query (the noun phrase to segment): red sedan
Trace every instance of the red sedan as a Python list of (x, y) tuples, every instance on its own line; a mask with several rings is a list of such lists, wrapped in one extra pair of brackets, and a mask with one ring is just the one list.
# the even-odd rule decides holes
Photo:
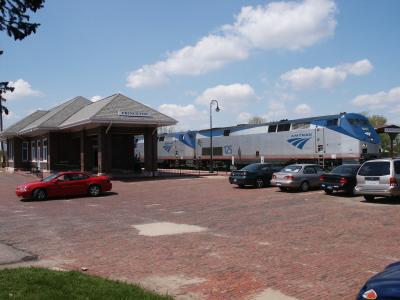
[(18, 186), (16, 190), (17, 196), (24, 198), (33, 198), (39, 200), (44, 200), (49, 197), (58, 197), (67, 196), (86, 195), (97, 196), (104, 192), (111, 190), (112, 184), (108, 176), (92, 176), (83, 172), (60, 172), (42, 179), (42, 180)]

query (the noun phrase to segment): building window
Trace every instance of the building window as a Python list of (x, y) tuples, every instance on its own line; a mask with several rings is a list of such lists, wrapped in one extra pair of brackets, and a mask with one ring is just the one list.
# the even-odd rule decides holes
[(9, 144), (7, 146), (8, 157), (9, 161), (14, 161), (14, 142), (11, 138), (9, 141)]
[(28, 142), (22, 142), (22, 161), (24, 162), (28, 161)]
[(37, 157), (36, 154), (37, 156), (36, 147), (36, 141), (32, 141), (31, 144), (31, 159), (32, 161), (36, 161)]
[(47, 139), (43, 139), (42, 144), (43, 142), (43, 152), (42, 150), (43, 156), (43, 161), (46, 161), (47, 163), (48, 155), (48, 141)]
[(36, 142), (37, 152), (37, 160), (40, 161), (42, 160), (42, 156), (41, 145), (41, 140), (37, 140)]
[(268, 132), (276, 132), (277, 126), (278, 125), (269, 125), (268, 130)]

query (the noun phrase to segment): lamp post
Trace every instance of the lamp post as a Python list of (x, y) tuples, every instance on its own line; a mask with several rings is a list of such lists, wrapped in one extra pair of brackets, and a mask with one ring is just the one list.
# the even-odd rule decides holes
[(213, 173), (214, 170), (213, 165), (213, 138), (212, 121), (212, 105), (216, 103), (216, 107), (215, 111), (218, 112), (220, 111), (219, 105), (217, 100), (211, 100), (210, 103), (210, 171), (208, 172)]

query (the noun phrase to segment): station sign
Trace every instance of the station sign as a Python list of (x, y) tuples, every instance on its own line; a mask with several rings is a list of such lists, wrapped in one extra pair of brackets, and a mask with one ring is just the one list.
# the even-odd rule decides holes
[(400, 128), (384, 128), (384, 132), (387, 133), (400, 133)]
[(150, 114), (147, 112), (140, 112), (132, 111), (118, 110), (117, 114), (119, 115), (117, 116), (130, 117), (150, 117)]

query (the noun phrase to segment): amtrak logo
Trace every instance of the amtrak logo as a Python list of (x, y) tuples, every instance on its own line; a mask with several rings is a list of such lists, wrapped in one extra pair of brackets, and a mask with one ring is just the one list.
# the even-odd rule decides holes
[(293, 137), (289, 139), (286, 141), (295, 147), (297, 147), (299, 149), (303, 149), (303, 148), (307, 142), (312, 138), (310, 137), (298, 137), (291, 136)]
[(173, 143), (166, 143), (163, 145), (163, 149), (167, 152), (170, 152), (171, 148), (172, 150)]

